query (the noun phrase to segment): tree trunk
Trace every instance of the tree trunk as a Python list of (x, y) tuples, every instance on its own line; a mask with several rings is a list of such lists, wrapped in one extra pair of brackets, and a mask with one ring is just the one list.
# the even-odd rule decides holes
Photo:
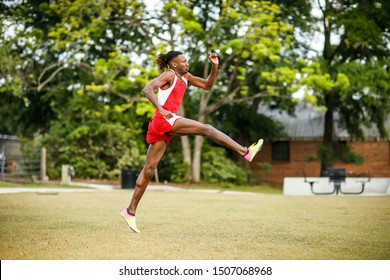
[(324, 127), (323, 141), (323, 145), (326, 150), (322, 152), (321, 163), (321, 176), (327, 176), (327, 172), (328, 168), (332, 165), (331, 159), (333, 156), (333, 144), (332, 146), (333, 141), (334, 119), (333, 114), (334, 112), (332, 102), (332, 94), (329, 92), (324, 92), (325, 100), (325, 106), (328, 108), (325, 114)]
[(197, 183), (200, 182), (201, 178), (201, 155), (202, 147), (204, 140), (205, 139), (201, 136), (197, 135), (196, 137), (195, 135), (195, 140), (194, 149), (192, 169), (193, 173), (193, 181)]
[[(325, 114), (324, 126), (323, 143), (323, 149), (320, 154), (321, 166), (321, 172), (320, 176), (327, 176), (327, 171), (331, 164), (331, 159), (333, 156), (332, 146), (333, 136), (333, 111), (334, 113), (332, 101), (333, 97), (332, 95), (332, 91), (325, 91), (324, 89), (323, 93), (325, 104), (327, 110)], [(331, 2), (328, 0), (326, 0), (324, 4), (323, 11), (324, 42), (323, 57), (327, 68), (329, 68), (331, 61), (331, 26), (329, 22), (328, 14), (331, 8)]]
[[(197, 183), (200, 182), (201, 178), (201, 160), (202, 146), (204, 142), (204, 137), (199, 135), (198, 134), (195, 138), (194, 148), (193, 155), (192, 171), (193, 181)], [(204, 123), (206, 116), (205, 116), (203, 108), (206, 108), (205, 102), (200, 101), (201, 105), (200, 107), (198, 121), (202, 123)], [(201, 101), (204, 97), (203, 93), (202, 96)]]
[[(204, 142), (204, 137), (197, 135), (195, 138), (194, 149), (193, 153), (192, 174), (193, 181), (197, 183), (201, 181), (201, 160), (202, 146)], [(198, 121), (204, 123), (206, 119), (206, 108), (207, 110), (209, 100), (211, 96), (212, 91), (208, 91), (202, 93), (200, 101)], [(210, 64), (208, 61), (208, 57), (205, 60), (205, 65), (203, 71), (203, 75), (205, 79), (209, 74)]]
[[(190, 143), (189, 138), (188, 136), (183, 136), (181, 137), (182, 151), (183, 159), (184, 163), (188, 166), (185, 176), (185, 180), (190, 181), (192, 181), (192, 168), (191, 151), (191, 147)], [(183, 106), (181, 105), (178, 111), (178, 114), (181, 116), (185, 117), (185, 110)]]

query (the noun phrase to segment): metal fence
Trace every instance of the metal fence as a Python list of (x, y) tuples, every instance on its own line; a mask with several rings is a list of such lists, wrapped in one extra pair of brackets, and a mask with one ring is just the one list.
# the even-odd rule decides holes
[(3, 151), (0, 151), (0, 180), (15, 181), (29, 181), (37, 179), (41, 179), (42, 175), (42, 155), (41, 151), (35, 152), (22, 152), (15, 150), (9, 150), (3, 149)]

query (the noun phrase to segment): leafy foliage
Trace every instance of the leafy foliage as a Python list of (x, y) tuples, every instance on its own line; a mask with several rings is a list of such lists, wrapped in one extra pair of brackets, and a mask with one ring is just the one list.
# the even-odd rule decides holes
[(323, 154), (322, 173), (328, 168), (334, 155), (331, 142), (338, 140), (333, 138), (334, 132), (334, 115), (338, 114), (340, 120), (339, 125), (347, 129), (352, 138), (364, 140), (363, 127), (375, 125), (383, 138), (387, 137), (389, 133), (384, 126), (385, 119), (389, 116), (390, 108), (389, 89), (390, 85), (388, 64), (390, 56), (388, 27), (390, 23), (389, 1), (345, 1), (341, 0), (327, 1), (318, 2), (321, 13), (320, 17), (314, 18), (322, 29), (321, 33), (324, 41), (323, 50), (308, 64), (304, 63), (301, 82), (312, 90), (312, 100), (317, 104), (326, 108), (325, 119), (325, 128), (323, 141), (328, 150), (324, 153), (320, 149), (319, 153)]
[(48, 171), (50, 177), (58, 177), (61, 164), (70, 164), (74, 166), (79, 177), (100, 178), (114, 179), (118, 177), (121, 168), (140, 168), (144, 162), (145, 147), (143, 139), (143, 132), (139, 124), (131, 122), (131, 117), (115, 110), (90, 96), (81, 95), (76, 95), (63, 109), (58, 115), (60, 119), (52, 124), (50, 134), (45, 136), (42, 144), (47, 147), (51, 165)]
[(236, 165), (231, 159), (227, 158), (225, 149), (218, 147), (209, 146), (205, 145), (202, 155), (203, 166), (202, 171), (202, 178), (207, 181), (211, 183), (220, 184), (227, 184), (240, 185), (245, 184), (246, 180), (246, 173), (244, 169)]
[[(48, 150), (51, 177), (58, 177), (61, 164), (73, 164), (79, 177), (115, 178), (123, 167), (140, 168), (145, 158), (146, 144), (144, 140), (144, 133), (154, 108), (142, 95), (143, 86), (158, 75), (154, 61), (157, 54), (172, 49), (182, 49), (190, 59), (192, 74), (203, 77), (208, 75), (210, 65), (207, 61), (207, 51), (216, 50), (221, 60), (218, 79), (212, 91), (203, 91), (190, 87), (184, 103), (186, 116), (204, 122), (209, 122), (244, 145), (256, 140), (259, 134), (272, 138), (280, 136), (281, 126), (256, 112), (260, 103), (293, 113), (296, 102), (291, 95), (303, 84), (312, 94), (307, 99), (327, 109), (327, 115), (338, 113), (341, 117), (340, 125), (345, 126), (354, 137), (363, 139), (361, 125), (376, 125), (384, 138), (387, 134), (384, 125), (384, 119), (390, 110), (389, 89), (389, 5), (388, 1), (324, 1), (322, 20), (309, 15), (313, 2), (305, 0), (290, 1), (180, 0), (163, 0), (152, 10), (146, 8), (144, 0), (99, 0), (51, 1), (35, 0), (29, 1), (1, 2), (0, 27), (0, 63), (0, 133), (12, 134), (41, 140)], [(224, 150), (210, 146), (207, 142), (191, 139), (189, 147), (193, 149), (192, 161), (183, 162), (182, 150), (179, 142), (172, 143), (161, 163), (161, 177), (177, 181), (184, 180), (188, 170), (202, 161), (202, 174), (205, 180), (241, 184), (246, 177), (243, 170), (227, 159)], [(311, 31), (317, 31), (316, 21), (323, 23), (324, 49), (316, 56), (307, 56), (310, 50), (302, 38), (312, 38)], [(330, 128), (324, 135), (324, 142), (329, 142)], [(237, 155), (227, 152), (228, 158), (237, 159)], [(202, 153), (202, 143), (206, 143)]]

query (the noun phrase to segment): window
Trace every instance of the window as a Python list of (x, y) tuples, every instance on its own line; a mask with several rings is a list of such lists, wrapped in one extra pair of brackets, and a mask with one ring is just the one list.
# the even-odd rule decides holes
[(290, 150), (289, 146), (290, 142), (288, 141), (277, 141), (272, 143), (272, 160), (275, 161), (289, 161), (290, 157)]
[(345, 155), (345, 153), (349, 148), (346, 141), (337, 141), (332, 143), (333, 145), (333, 151), (334, 155), (338, 157), (342, 160), (344, 160), (343, 155)]

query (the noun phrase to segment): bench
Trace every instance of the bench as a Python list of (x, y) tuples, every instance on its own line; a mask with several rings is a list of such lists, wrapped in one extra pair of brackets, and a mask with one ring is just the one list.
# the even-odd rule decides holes
[[(319, 192), (315, 190), (314, 185), (314, 184), (320, 182), (318, 181), (308, 181), (304, 169), (302, 170), (304, 175), (304, 182), (309, 184), (310, 186), (311, 192), (316, 195), (325, 195), (340, 194), (338, 193), (349, 195), (349, 194), (353, 194), (357, 195), (363, 193), (365, 188), (365, 184), (371, 180), (371, 175), (370, 175), (369, 175), (368, 179), (355, 181), (361, 185), (360, 191), (352, 192), (343, 191), (341, 187), (341, 184), (346, 182), (346, 172), (345, 168), (328, 168), (328, 171), (329, 183), (333, 183), (333, 190), (326, 192)], [(371, 174), (371, 169), (369, 173), (369, 174)]]

